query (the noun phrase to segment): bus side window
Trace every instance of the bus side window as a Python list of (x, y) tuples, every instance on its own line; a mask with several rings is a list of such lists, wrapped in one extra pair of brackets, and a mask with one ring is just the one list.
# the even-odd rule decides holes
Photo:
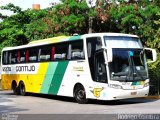
[(85, 58), (84, 55), (83, 45), (83, 41), (81, 40), (73, 42), (71, 44), (71, 59), (74, 59), (72, 60), (77, 59), (84, 59)]
[(50, 61), (51, 57), (51, 47), (47, 46), (44, 46), (40, 48), (39, 51), (39, 57), (38, 61)]
[(25, 50), (21, 50), (20, 53), (20, 61), (19, 59), (20, 63), (25, 63), (26, 61), (25, 60), (26, 54)]
[(38, 49), (36, 48), (31, 48), (33, 49), (29, 49), (29, 62), (37, 62), (38, 58), (37, 60), (38, 56), (37, 58), (38, 54)]
[(11, 51), (9, 51), (8, 56), (9, 54), (8, 59), (8, 63), (11, 64)]
[(4, 65), (8, 64), (8, 52), (3, 52), (3, 53), (2, 57), (3, 55), (2, 62)]
[(58, 60), (56, 61), (61, 60), (66, 60), (67, 59), (68, 49), (68, 44), (64, 43), (60, 43), (62, 44), (57, 44), (55, 48), (54, 60)]
[(16, 64), (17, 62), (17, 52), (15, 51), (11, 51), (10, 54), (11, 64)]

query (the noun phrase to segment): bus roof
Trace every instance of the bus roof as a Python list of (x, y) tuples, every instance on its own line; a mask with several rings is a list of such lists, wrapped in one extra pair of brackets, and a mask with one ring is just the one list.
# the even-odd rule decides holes
[(29, 44), (19, 46), (11, 47), (7, 47), (2, 50), (2, 51), (6, 50), (10, 50), (19, 49), (32, 47), (36, 46), (45, 45), (53, 43), (58, 43), (67, 41), (78, 40), (82, 38), (91, 37), (106, 36), (120, 36), (133, 37), (137, 37), (139, 36), (129, 34), (115, 33), (91, 33), (89, 34), (80, 35), (72, 36), (61, 36), (50, 38), (39, 40), (34, 41), (27, 43)]
[(94, 37), (99, 36), (120, 36), (133, 37), (139, 37), (136, 35), (129, 34), (117, 33), (92, 33), (88, 34), (84, 34), (83, 36), (88, 37), (94, 36), (92, 37), (96, 36)]
[(81, 36), (77, 35), (79, 36), (61, 36), (50, 38), (39, 40), (34, 41), (27, 43), (29, 44), (18, 46), (10, 47), (6, 47), (2, 50), (4, 51), (5, 50), (10, 50), (19, 49), (32, 47), (37, 46), (45, 45), (53, 43), (58, 43), (68, 41), (78, 40), (81, 39)]

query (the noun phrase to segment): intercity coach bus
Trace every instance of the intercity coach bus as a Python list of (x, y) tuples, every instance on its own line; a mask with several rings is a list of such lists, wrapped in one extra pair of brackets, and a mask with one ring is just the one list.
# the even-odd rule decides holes
[[(156, 61), (156, 51), (153, 49), (143, 47), (139, 38), (135, 35), (115, 33), (93, 33), (91, 34), (80, 35), (70, 36), (62, 36), (45, 39), (31, 42), (29, 44), (20, 46), (12, 47), (7, 47), (2, 50), (2, 59), (1, 57), (2, 65), (2, 89), (7, 90), (13, 90), (14, 94), (24, 95), (27, 93), (35, 93), (74, 97), (77, 102), (83, 104), (88, 102), (88, 99), (107, 100), (116, 100), (130, 98), (140, 97), (144, 97), (148, 95), (149, 89), (149, 78), (147, 66), (147, 63)], [(149, 58), (149, 60), (147, 59), (147, 55)], [(148, 55), (145, 53), (148, 52)]]

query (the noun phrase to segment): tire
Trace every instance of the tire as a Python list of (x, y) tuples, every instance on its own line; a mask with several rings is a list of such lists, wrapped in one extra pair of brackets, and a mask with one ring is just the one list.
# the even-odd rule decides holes
[(86, 93), (84, 87), (82, 85), (78, 85), (75, 89), (74, 94), (74, 96), (76, 100), (79, 104), (84, 104), (88, 103), (88, 99), (86, 99)]
[(18, 95), (19, 93), (19, 86), (18, 88), (16, 82), (12, 82), (12, 90), (14, 95)]
[(19, 87), (20, 95), (25, 96), (26, 95), (26, 91), (25, 86), (23, 82), (20, 82)]

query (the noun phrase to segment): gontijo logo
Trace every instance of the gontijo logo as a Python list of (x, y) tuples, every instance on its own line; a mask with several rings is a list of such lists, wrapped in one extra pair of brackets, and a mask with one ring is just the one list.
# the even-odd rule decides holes
[(103, 89), (104, 88), (94, 88), (93, 91), (94, 96), (98, 98), (100, 97), (100, 94)]

